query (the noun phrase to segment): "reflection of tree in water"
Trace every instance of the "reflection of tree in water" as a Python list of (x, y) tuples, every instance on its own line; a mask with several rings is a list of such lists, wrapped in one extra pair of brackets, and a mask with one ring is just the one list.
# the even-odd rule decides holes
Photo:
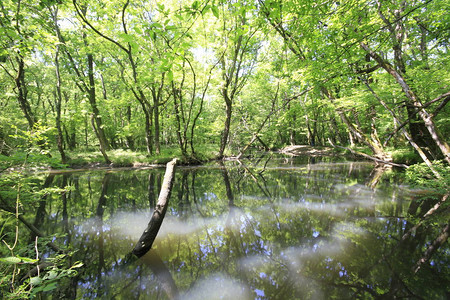
[[(222, 284), (223, 288), (236, 286), (238, 291), (233, 297), (239, 299), (338, 298), (381, 298), (386, 297), (437, 298), (446, 296), (445, 284), (449, 283), (448, 262), (445, 245), (437, 249), (428, 263), (423, 264), (415, 276), (412, 269), (448, 222), (441, 206), (431, 218), (420, 219), (437, 201), (410, 201), (407, 195), (380, 176), (375, 189), (370, 188), (374, 172), (359, 163), (337, 165), (319, 164), (281, 169), (276, 168), (228, 164), (219, 168), (179, 168), (167, 217), (149, 258), (142, 261), (127, 261), (125, 256), (132, 248), (143, 229), (135, 228), (135, 235), (120, 233), (140, 220), (148, 220), (149, 205), (155, 201), (162, 172), (158, 170), (138, 171), (132, 174), (122, 173), (79, 175), (65, 178), (69, 185), (78, 185), (79, 189), (47, 200), (47, 215), (59, 216), (63, 227), (46, 227), (47, 233), (66, 232), (64, 240), (77, 250), (72, 261), (83, 260), (85, 266), (78, 276), (62, 283), (59, 289), (65, 297), (143, 297), (151, 299), (170, 298), (178, 294), (191, 296), (207, 285)], [(56, 176), (53, 184), (65, 186), (60, 177)], [(421, 225), (411, 231), (420, 221)]]

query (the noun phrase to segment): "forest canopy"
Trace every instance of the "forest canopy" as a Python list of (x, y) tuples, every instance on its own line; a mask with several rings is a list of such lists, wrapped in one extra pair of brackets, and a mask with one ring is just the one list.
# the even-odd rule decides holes
[(344, 147), (348, 149), (363, 148), (367, 156), (387, 162), (395, 161), (400, 148), (417, 154), (401, 158), (406, 163), (424, 162), (439, 176), (433, 165), (434, 159), (450, 163), (449, 148), (446, 139), (450, 130), (447, 104), (450, 98), (449, 45), (450, 4), (446, 1), (278, 1), (274, 0), (236, 1), (168, 1), (2, 0), (0, 10), (0, 84), (2, 89), (0, 127), (0, 152), (6, 156), (32, 149), (49, 154), (65, 164), (76, 151), (100, 151), (106, 164), (111, 162), (110, 153), (116, 149), (128, 149), (154, 155), (166, 148), (176, 148), (183, 157), (198, 158), (203, 149), (210, 149), (218, 159), (228, 155), (242, 155), (250, 146), (271, 149), (297, 144)]

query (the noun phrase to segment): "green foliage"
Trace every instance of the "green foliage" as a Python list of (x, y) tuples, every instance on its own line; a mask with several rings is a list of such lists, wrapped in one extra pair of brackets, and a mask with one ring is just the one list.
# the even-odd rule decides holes
[[(7, 274), (2, 274), (3, 279), (0, 284), (0, 291), (2, 291), (2, 295), (8, 299), (33, 299), (43, 292), (48, 292), (56, 289), (61, 282), (78, 274), (77, 268), (78, 269), (84, 265), (80, 262), (76, 262), (72, 265), (66, 266), (69, 256), (64, 254), (49, 258), (46, 263), (50, 267), (45, 267), (41, 266), (40, 275), (23, 279), (23, 283), (13, 283), (13, 287), (11, 290), (11, 275)], [(38, 260), (21, 257), (9, 257), (9, 258), (0, 259), (0, 274), (5, 270), (1, 265), (2, 264), (22, 264), (21, 268), (24, 270), (23, 265), (25, 263), (31, 264), (31, 266), (36, 266), (39, 264)]]
[(61, 163), (59, 159), (55, 157), (50, 157), (47, 155), (39, 154), (41, 153), (31, 154), (19, 151), (9, 156), (0, 155), (0, 167), (2, 170), (19, 168), (38, 169), (45, 169), (49, 167), (57, 169), (63, 169), (68, 166)]
[(69, 267), (64, 266), (63, 262), (67, 259), (67, 255), (59, 255), (54, 258), (48, 260), (54, 265), (50, 269), (45, 271), (44, 275), (29, 278), (29, 284), (31, 288), (30, 295), (30, 299), (36, 296), (42, 292), (48, 292), (56, 289), (60, 282), (72, 277), (76, 276), (78, 273), (77, 269), (83, 266), (83, 263), (79, 262), (75, 262), (74, 264)]
[(450, 166), (444, 162), (440, 161), (433, 162), (433, 166), (436, 170), (442, 177), (437, 181), (435, 177), (431, 171), (425, 163), (416, 164), (411, 166), (407, 169), (405, 174), (407, 179), (410, 184), (417, 187), (433, 189), (439, 192), (445, 193), (449, 193), (450, 183)]
[(421, 159), (419, 155), (413, 149), (409, 148), (395, 148), (390, 151), (391, 153), (392, 158), (393, 162), (401, 164), (411, 165), (413, 164), (420, 163)]

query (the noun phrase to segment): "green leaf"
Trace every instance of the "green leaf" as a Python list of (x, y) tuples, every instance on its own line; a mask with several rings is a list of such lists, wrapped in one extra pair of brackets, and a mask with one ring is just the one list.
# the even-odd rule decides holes
[(84, 264), (81, 262), (79, 261), (75, 263), (71, 268), (71, 269), (74, 268), (78, 268), (83, 266)]
[(58, 274), (59, 273), (53, 270), (52, 270), (48, 272), (46, 276), (46, 277), (47, 280), (51, 280), (57, 277)]
[(173, 75), (174, 77), (173, 72), (172, 70), (169, 70), (167, 74), (167, 75), (169, 82), (172, 82), (173, 80)]
[(172, 30), (177, 29), (177, 27), (173, 25), (168, 25), (168, 27), (167, 25), (165, 29), (168, 30)]
[(158, 11), (163, 12), (165, 8), (164, 4), (157, 3)]
[(38, 260), (37, 259), (33, 259), (25, 257), (17, 256), (17, 258), (21, 259), (22, 263), (31, 263), (29, 264), (37, 263)]
[(54, 282), (48, 285), (44, 288), (43, 289), (42, 291), (46, 292), (49, 291), (56, 289), (57, 285), (57, 284), (58, 283)]
[(211, 10), (213, 14), (216, 18), (219, 18), (219, 9), (215, 6), (211, 6)]
[(160, 23), (156, 22), (152, 23), (152, 25), (153, 28), (163, 29), (163, 27)]
[(42, 279), (41, 278), (37, 276), (38, 277), (31, 277), (30, 280), (30, 284), (35, 286), (40, 284), (42, 283)]
[(0, 262), (6, 263), (9, 264), (16, 264), (21, 263), (22, 260), (20, 258), (16, 257), (8, 257), (4, 258), (0, 258)]

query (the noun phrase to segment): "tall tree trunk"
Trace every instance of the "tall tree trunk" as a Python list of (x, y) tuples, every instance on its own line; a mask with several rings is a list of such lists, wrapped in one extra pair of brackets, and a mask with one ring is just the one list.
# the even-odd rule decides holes
[(160, 133), (159, 112), (159, 108), (161, 100), (162, 95), (162, 91), (164, 84), (164, 75), (163, 73), (161, 80), (161, 82), (159, 86), (154, 85), (152, 88), (153, 107), (154, 123), (155, 137), (154, 135), (155, 153), (158, 154), (160, 153)]
[(25, 80), (25, 65), (23, 57), (19, 54), (16, 60), (18, 64), (17, 69), (17, 74), (15, 79), (15, 83), (17, 91), (17, 99), (20, 107), (29, 125), (30, 130), (32, 130), (37, 120), (36, 119), (32, 111), (29, 103), (27, 97), (28, 92), (27, 87)]
[(133, 90), (135, 97), (139, 102), (144, 113), (145, 121), (145, 132), (146, 148), (148, 156), (153, 154), (152, 139), (151, 125), (152, 119), (152, 106), (148, 105), (144, 95), (141, 91), (138, 91), (139, 95)]
[(227, 145), (229, 137), (230, 126), (231, 122), (232, 110), (232, 101), (229, 97), (226, 90), (225, 91), (224, 89), (223, 94), (225, 100), (226, 108), (226, 114), (223, 131), (222, 133), (220, 145), (220, 149), (218, 154), (218, 158), (223, 158), (226, 145)]
[(160, 131), (159, 112), (159, 100), (155, 105), (153, 110), (154, 116), (154, 129), (155, 131), (154, 135), (155, 152), (156, 154), (160, 154)]
[(57, 45), (55, 56), (56, 76), (57, 81), (56, 84), (56, 95), (55, 99), (56, 119), (56, 126), (58, 135), (57, 136), (57, 147), (59, 152), (61, 156), (61, 161), (63, 164), (66, 163), (67, 159), (63, 146), (63, 133), (61, 127), (61, 106), (62, 102), (61, 83), (61, 79), (59, 61), (59, 55), (60, 45)]
[[(134, 140), (132, 136), (133, 135), (127, 135), (126, 138), (126, 143), (128, 148), (132, 150), (134, 150), (135, 146), (134, 145)], [(128, 124), (129, 126), (131, 123), (131, 106), (129, 105), (128, 104), (126, 112), (126, 116)]]
[[(182, 134), (182, 128), (181, 130), (182, 125), (181, 122), (182, 116), (180, 116), (180, 111), (179, 107), (180, 107), (183, 100), (182, 97), (182, 91), (176, 88), (174, 83), (172, 81), (172, 91), (174, 102), (174, 109), (176, 124), (176, 134), (179, 146), (180, 149), (183, 157), (187, 157), (187, 145), (186, 134), (185, 136), (186, 131), (184, 129), (183, 132), (185, 134)], [(182, 111), (181, 114), (183, 113)]]
[(94, 120), (96, 125), (95, 128), (99, 142), (101, 151), (103, 155), (106, 162), (111, 163), (106, 153), (107, 150), (109, 150), (109, 145), (103, 128), (103, 124), (101, 116), (96, 101), (96, 92), (94, 75), (93, 56), (91, 53), (87, 54), (88, 64), (88, 77), (89, 81), (88, 94), (89, 103), (90, 103), (93, 114)]

